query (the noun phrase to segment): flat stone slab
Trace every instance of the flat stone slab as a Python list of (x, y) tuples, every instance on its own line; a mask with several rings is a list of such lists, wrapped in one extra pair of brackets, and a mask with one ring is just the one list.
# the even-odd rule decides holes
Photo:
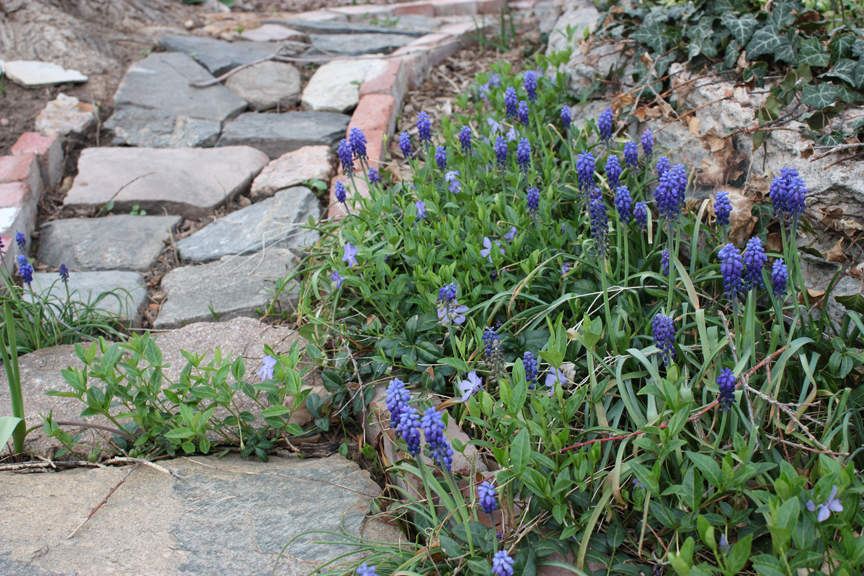
[(401, 34), (386, 34), (376, 33), (374, 34), (340, 34), (332, 35), (310, 34), (310, 41), (313, 47), (320, 52), (341, 55), (388, 54), (416, 39), (412, 36)]
[(262, 23), (279, 25), (310, 34), (404, 34), (417, 37), (433, 31), (431, 27), (418, 29), (417, 26), (402, 27), (398, 25), (393, 27), (376, 26), (370, 24), (328, 21), (320, 21), (274, 18), (262, 19)]
[(299, 185), (306, 181), (318, 179), (328, 183), (333, 175), (333, 154), (329, 146), (306, 146), (295, 151), (287, 153), (270, 162), (255, 179), (252, 184), (251, 195), (253, 199), (273, 196), (276, 192)]
[[(120, 271), (98, 271), (96, 272), (70, 272), (68, 284), (68, 298), (66, 287), (57, 273), (35, 273), (31, 287), (35, 292), (43, 294), (50, 293), (52, 297), (62, 301), (76, 301), (85, 303), (99, 310), (116, 317), (123, 323), (129, 323), (134, 327), (141, 326), (143, 314), (147, 299), (147, 287), (142, 275), (136, 272)], [(25, 292), (25, 299), (30, 300)]]
[(100, 218), (76, 218), (50, 221), (42, 226), (38, 256), (39, 261), (56, 269), (63, 263), (72, 271), (122, 270), (144, 272), (150, 269), (183, 219), (179, 216), (148, 216), (114, 215)]
[[(158, 344), (162, 352), (164, 377), (170, 381), (177, 381), (188, 362), (181, 351), (208, 356), (205, 364), (213, 358), (213, 351), (218, 347), (226, 359), (240, 355), (246, 360), (246, 382), (261, 382), (256, 374), (264, 354), (264, 346), (268, 344), (276, 353), (288, 353), (296, 340), (303, 349), (305, 342), (292, 330), (262, 323), (255, 319), (242, 317), (224, 322), (195, 323), (182, 328), (158, 335)], [(41, 416), (53, 412), (56, 421), (82, 422), (80, 414), (87, 406), (75, 398), (45, 395), (50, 390), (73, 391), (62, 377), (61, 370), (69, 367), (80, 369), (84, 367), (74, 350), (74, 344), (41, 349), (19, 357), (19, 365), (27, 426), (32, 427), (42, 422)], [(45, 436), (40, 428), (28, 434), (25, 440), (25, 450), (45, 457), (49, 448), (63, 446), (56, 440)], [(83, 434), (86, 443), (109, 447), (91, 428), (64, 425), (63, 429), (72, 435)], [(5, 371), (0, 370), (0, 414), (11, 414), (12, 411)], [(312, 370), (304, 378), (304, 385), (322, 396), (326, 395), (318, 370)], [(235, 398), (240, 410), (247, 410), (257, 415), (262, 409), (244, 394), (238, 394)], [(303, 403), (292, 415), (291, 421), (302, 426), (313, 419)], [(90, 423), (113, 426), (105, 417), (89, 417)], [(233, 379), (229, 374), (228, 383), (233, 385)], [(118, 406), (117, 413), (126, 411)]]
[(115, 144), (148, 147), (188, 147), (213, 145), (218, 138), (223, 121), (238, 116), (247, 106), (247, 102), (220, 83), (204, 88), (194, 88), (189, 84), (211, 80), (213, 76), (184, 53), (158, 53), (132, 65), (127, 71), (114, 97), (115, 112), (104, 125), (115, 133)]
[(27, 87), (35, 87), (65, 83), (80, 83), (88, 81), (88, 77), (76, 70), (66, 69), (54, 63), (35, 61), (14, 61), (4, 62), (0, 61), (0, 68), (9, 79), (18, 84)]
[(210, 38), (187, 36), (167, 36), (158, 41), (167, 51), (185, 53), (193, 58), (216, 77), (238, 66), (270, 56), (278, 50), (278, 45), (263, 44), (259, 42), (227, 42)]
[(333, 147), (344, 137), (351, 118), (347, 115), (329, 112), (290, 112), (281, 114), (270, 114), (248, 113), (242, 114), (234, 121), (226, 124), (216, 147), (231, 146), (251, 146), (262, 151), (273, 159), (306, 146), (319, 145)]
[(97, 123), (94, 104), (80, 102), (79, 99), (60, 93), (55, 100), (50, 101), (37, 117), (35, 124), (36, 130), (44, 136), (49, 136), (57, 134), (65, 136), (71, 133), (76, 134), (83, 134)]
[(243, 40), (261, 42), (276, 42), (289, 40), (297, 42), (304, 42), (308, 40), (308, 36), (304, 33), (285, 26), (274, 24), (263, 24), (262, 26), (249, 30), (244, 31), (240, 36)]
[(57, 473), (27, 474), (0, 473), (0, 504), (5, 512), (0, 522), (4, 537), (0, 542), (0, 573), (10, 575), (60, 576), (110, 574), (164, 576), (181, 574), (189, 576), (270, 576), (282, 548), (297, 535), (277, 565), (276, 574), (283, 576), (306, 576), (323, 564), (355, 549), (346, 545), (314, 543), (338, 538), (324, 534), (302, 534), (311, 530), (339, 533), (342, 526), (355, 537), (363, 533), (398, 541), (398, 534), (379, 521), (371, 520), (364, 526), (372, 500), (382, 493), (378, 485), (356, 464), (338, 455), (322, 459), (286, 459), (273, 456), (267, 464), (230, 454), (223, 458), (198, 456), (159, 462), (177, 475), (170, 476), (143, 465), (134, 470), (100, 510), (71, 539), (67, 537), (126, 474), (130, 468), (76, 469)]
[(320, 201), (307, 187), (297, 186), (277, 193), (272, 197), (232, 213), (208, 225), (186, 238), (178, 242), (176, 246), (182, 261), (199, 263), (213, 261), (232, 254), (249, 254), (273, 247), (301, 250), (317, 242), (319, 235), (316, 231), (299, 228), (308, 223), (310, 217), (317, 221), (321, 213)]
[[(227, 256), (220, 260), (197, 266), (176, 267), (163, 278), (161, 285), (167, 297), (154, 324), (155, 329), (171, 329), (197, 322), (216, 322), (243, 316), (257, 318), (259, 314), (257, 310), (264, 310), (275, 296), (273, 289), (277, 280), (286, 276), (295, 265), (297, 258), (290, 250), (276, 248), (248, 256)], [(283, 309), (293, 309), (297, 301), (297, 284), (292, 282), (279, 297), (279, 302)]]
[(184, 148), (176, 149), (126, 148), (114, 147), (83, 149), (78, 164), (78, 174), (71, 189), (64, 200), (64, 205), (72, 207), (95, 207), (113, 201), (117, 211), (130, 210), (135, 204), (152, 213), (168, 212), (188, 217), (200, 217), (208, 214), (235, 195), (246, 191), (253, 180), (269, 161), (267, 155), (251, 147), (234, 147), (207, 149)]
[(318, 69), (309, 81), (301, 97), (301, 109), (312, 111), (347, 112), (356, 107), (359, 102), (359, 89), (369, 69), (376, 62), (375, 58), (366, 60), (332, 60)]
[(294, 106), (298, 103), (301, 90), (301, 78), (299, 70), (293, 65), (286, 63), (267, 61), (255, 65), (242, 70), (228, 78), (225, 83), (226, 87), (249, 103), (249, 107), (253, 110), (266, 110), (279, 107), (283, 108)]

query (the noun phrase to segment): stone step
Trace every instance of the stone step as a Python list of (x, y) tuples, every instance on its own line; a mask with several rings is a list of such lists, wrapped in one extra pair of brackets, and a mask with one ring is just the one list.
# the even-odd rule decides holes
[(213, 76), (219, 76), (238, 66), (262, 59), (274, 54), (279, 48), (279, 43), (267, 44), (249, 41), (227, 42), (215, 39), (190, 36), (168, 36), (159, 40), (160, 45), (170, 52), (179, 52), (187, 54), (209, 71)]
[(314, 49), (323, 54), (333, 54), (343, 56), (351, 56), (367, 54), (388, 54), (401, 47), (406, 45), (415, 39), (413, 36), (402, 34), (356, 34), (332, 35), (310, 34), (310, 41)]
[(279, 114), (244, 113), (232, 122), (226, 124), (217, 147), (230, 146), (251, 146), (262, 151), (273, 159), (306, 146), (323, 145), (333, 148), (343, 138), (351, 117), (346, 115), (330, 112), (290, 112)]
[(359, 89), (371, 67), (380, 61), (377, 59), (361, 59), (357, 60), (334, 60), (320, 67), (309, 81), (303, 92), (301, 99), (302, 110), (338, 112), (342, 113), (351, 111), (356, 107), (359, 101)]
[(334, 154), (329, 146), (307, 146), (294, 151), (289, 152), (270, 162), (253, 181), (250, 194), (254, 202), (263, 198), (271, 197), (278, 192), (317, 179), (328, 183), (333, 174), (333, 168)]

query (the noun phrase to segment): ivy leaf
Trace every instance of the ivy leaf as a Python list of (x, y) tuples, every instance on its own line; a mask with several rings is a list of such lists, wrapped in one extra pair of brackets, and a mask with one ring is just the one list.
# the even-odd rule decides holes
[(688, 46), (688, 60), (693, 58), (700, 53), (702, 53), (709, 58), (713, 58), (717, 56), (717, 48), (715, 45), (715, 35), (709, 33), (709, 34), (692, 39)]
[(739, 45), (744, 46), (750, 38), (756, 28), (758, 23), (755, 17), (749, 13), (737, 18), (732, 14), (728, 12), (723, 14), (721, 21), (724, 26), (730, 31)]
[(864, 40), (856, 39), (852, 47), (852, 58), (859, 58), (864, 57)]
[(805, 39), (800, 42), (800, 56), (799, 61), (812, 67), (824, 67), (828, 66), (830, 62), (829, 55), (825, 52), (821, 43), (818, 39), (814, 38)]
[(832, 62), (836, 62), (842, 59), (852, 57), (852, 49), (855, 43), (856, 39), (855, 35), (850, 33), (837, 34), (829, 43), (830, 53)]
[(841, 83), (841, 84), (837, 86), (838, 90), (838, 98), (844, 102), (850, 104), (862, 100), (862, 95), (858, 92), (848, 87), (845, 83)]
[(854, 71), (853, 77), (854, 81), (853, 85), (857, 86), (856, 87), (864, 89), (864, 56), (862, 56), (857, 65)]
[(852, 85), (857, 85), (854, 79), (854, 76), (857, 63), (850, 59), (839, 59), (834, 65), (831, 71), (825, 73), (819, 76), (822, 77), (830, 77), (839, 79), (847, 82)]
[(740, 53), (740, 46), (737, 40), (733, 39), (726, 47), (725, 51), (725, 55), (724, 62), (727, 68), (732, 69), (734, 68), (739, 57)]
[(710, 16), (703, 16), (695, 26), (689, 26), (686, 33), (687, 37), (695, 40), (696, 38), (710, 36), (714, 34), (714, 17)]
[(654, 52), (661, 53), (665, 52), (666, 46), (666, 37), (663, 30), (659, 24), (655, 23), (642, 26), (631, 35), (632, 39), (639, 41), (651, 48)]
[(748, 59), (752, 59), (758, 56), (765, 55), (773, 55), (775, 50), (780, 45), (780, 37), (776, 28), (772, 25), (769, 25), (757, 31), (756, 31), (746, 48)]
[(796, 19), (793, 13), (793, 4), (786, 2), (781, 2), (783, 3), (775, 4), (771, 12), (770, 21), (776, 28), (780, 29), (795, 22)]
[(833, 104), (837, 96), (837, 89), (832, 83), (823, 82), (816, 86), (808, 85), (804, 86), (802, 93), (802, 97), (801, 102), (804, 104), (820, 110)]
[(798, 39), (791, 31), (785, 35), (780, 36), (780, 40), (778, 45), (774, 51), (774, 59), (777, 61), (783, 61), (795, 66), (797, 62), (797, 55)]

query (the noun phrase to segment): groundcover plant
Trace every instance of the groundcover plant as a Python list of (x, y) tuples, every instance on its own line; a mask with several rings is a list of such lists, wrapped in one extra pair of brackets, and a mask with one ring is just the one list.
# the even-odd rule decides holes
[[(386, 405), (399, 460), (386, 463), (394, 497), (378, 503), (406, 529), (407, 544), (375, 543), (341, 535), (366, 556), (346, 557), (320, 570), (334, 574), (534, 574), (543, 565), (568, 566), (574, 574), (860, 574), (864, 563), (862, 483), (854, 468), (864, 463), (860, 342), (864, 326), (854, 311), (833, 322), (823, 304), (812, 302), (804, 285), (795, 237), (806, 221), (807, 184), (792, 165), (775, 175), (769, 195), (743, 212), (740, 193), (695, 187), (692, 166), (672, 165), (647, 130), (634, 135), (611, 108), (592, 119), (572, 116), (563, 76), (544, 76), (549, 60), (538, 58), (535, 69), (514, 75), (506, 64), (483, 76), (453, 106), (462, 112), (434, 122), (421, 111), (415, 135), (402, 133), (398, 141), (412, 178), (368, 167), (363, 133), (356, 132), (339, 147), (343, 171), (351, 180), (334, 193), (351, 214), (320, 226), (326, 239), (307, 257), (300, 307), (301, 334), (310, 341), (306, 351), (325, 366), (324, 380), (334, 400), (354, 399), (354, 413), (365, 417), (376, 384), (387, 385)], [(487, 470), (455, 475), (452, 460), (469, 447)], [(445, 435), (451, 420), (465, 431), (467, 442)]]

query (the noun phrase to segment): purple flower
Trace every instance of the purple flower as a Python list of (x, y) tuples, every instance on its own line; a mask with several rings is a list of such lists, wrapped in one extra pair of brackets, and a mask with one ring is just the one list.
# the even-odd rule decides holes
[(635, 143), (631, 141), (627, 141), (624, 145), (624, 156), (625, 164), (631, 168), (634, 169), (638, 167), (638, 147)]
[(33, 267), (29, 262), (26, 256), (20, 254), (17, 258), (18, 267), (18, 271), (21, 278), (23, 282), (29, 285), (32, 283), (33, 277)]
[(331, 280), (336, 283), (336, 287), (337, 289), (341, 289), (343, 280), (339, 273), (339, 272), (334, 270), (331, 275)]
[(525, 137), (519, 140), (516, 153), (517, 162), (523, 173), (527, 175), (530, 166), (531, 154), (531, 147), (529, 142)]
[(491, 359), (495, 348), (496, 344), (500, 345), (500, 339), (496, 329), (490, 326), (485, 328), (482, 337), (485, 346), (487, 359)]
[(368, 158), (366, 148), (367, 141), (363, 131), (355, 127), (349, 131), (349, 140), (350, 146), (355, 157), (359, 159), (363, 159)]
[(379, 183), (381, 180), (379, 172), (376, 167), (369, 167), (367, 173), (367, 177), (370, 184)]
[(266, 379), (270, 379), (274, 378), (274, 368), (277, 362), (276, 359), (269, 355), (265, 355), (262, 359), (262, 365), (257, 372), (257, 375), (261, 376), (261, 382), (263, 383)]
[(728, 192), (726, 191), (719, 191), (715, 193), (714, 208), (717, 226), (726, 226), (730, 224), (730, 216), (732, 211), (732, 207)]
[(455, 283), (449, 283), (451, 284), (446, 284), (439, 289), (438, 301), (448, 303), (456, 300), (457, 296), (457, 287)]
[(561, 265), (561, 276), (564, 277), (568, 272), (570, 268), (570, 263), (566, 262)]
[(19, 231), (16, 231), (16, 235), (15, 240), (21, 252), (25, 252), (26, 244), (26, 238), (25, 234)]
[(490, 75), (489, 84), (493, 87), (495, 88), (500, 87), (501, 84), (500, 77), (496, 72), (492, 72)]
[(341, 164), (343, 173), (349, 177), (353, 175), (354, 166), (353, 161), (353, 151), (348, 139), (342, 139), (338, 147), (338, 154)]
[(742, 289), (742, 273), (744, 268), (743, 259), (741, 255), (732, 243), (727, 243), (719, 252), (719, 258), (724, 287), (724, 291), (730, 299), (736, 299), (738, 294)]
[(817, 512), (817, 521), (821, 523), (828, 519), (832, 512), (843, 512), (844, 510), (842, 503), (836, 496), (838, 491), (838, 487), (834, 485), (828, 499), (817, 507), (812, 499), (805, 505), (810, 512)]
[(515, 89), (509, 86), (505, 91), (504, 99), (506, 115), (507, 118), (515, 118), (518, 113), (518, 100)]
[(338, 202), (342, 203), (346, 203), (346, 196), (347, 192), (344, 186), (341, 182), (337, 181), (334, 186), (334, 195)]
[(347, 263), (351, 267), (358, 265), (356, 258), (357, 252), (358, 254), (358, 249), (349, 243), (346, 242), (343, 248), (344, 252), (342, 259), (342, 261)]
[(364, 562), (357, 568), (356, 572), (356, 576), (377, 576), (376, 571), (375, 573), (376, 566), (369, 566)]
[(459, 170), (454, 170), (446, 173), (445, 176), (445, 181), (449, 184), (448, 188), (451, 193), (456, 194), (460, 192), (462, 188), (461, 182), (457, 179), (460, 175)]
[(719, 391), (719, 397), (720, 409), (724, 411), (730, 412), (735, 400), (734, 395), (736, 384), (736, 379), (732, 370), (728, 368), (723, 368), (717, 378), (717, 383)]
[(523, 353), (523, 363), (525, 371), (526, 380), (528, 384), (528, 388), (533, 391), (534, 385), (536, 381), (538, 373), (538, 363), (536, 358), (529, 350)]
[(535, 72), (530, 70), (525, 72), (523, 85), (528, 95), (529, 100), (533, 103), (537, 100), (537, 77)]
[(637, 225), (643, 230), (647, 227), (649, 214), (646, 203), (641, 201), (635, 203), (633, 210), (633, 216)]
[(446, 150), (444, 146), (438, 146), (435, 151), (434, 155), (435, 161), (438, 167), (442, 172), (446, 170), (447, 164), (447, 155)]
[(668, 247), (667, 249), (664, 249), (661, 255), (661, 271), (664, 276), (669, 276), (670, 254)]
[(620, 184), (620, 178), (622, 171), (618, 157), (610, 154), (605, 165), (605, 170), (607, 177), (608, 184), (611, 190), (616, 189)]
[(460, 382), (460, 390), (464, 393), (461, 398), (461, 402), (466, 402), (473, 394), (482, 390), (483, 385), (482, 380), (476, 373), (476, 371), (472, 370), (467, 375), (466, 379)]
[(674, 342), (675, 332), (674, 319), (661, 313), (657, 313), (652, 322), (652, 332), (654, 344), (660, 351), (664, 365), (668, 365), (675, 355)]
[(774, 210), (781, 222), (785, 224), (791, 222), (793, 227), (797, 226), (798, 218), (803, 214), (806, 207), (805, 202), (807, 191), (804, 181), (794, 168), (783, 168), (780, 175), (774, 178), (771, 185), (769, 194), (772, 201)]
[(747, 243), (742, 256), (744, 265), (744, 270), (743, 275), (745, 290), (749, 290), (755, 288), (764, 288), (764, 283), (762, 275), (762, 271), (767, 261), (767, 256), (762, 245), (761, 240), (757, 237), (753, 237)]
[(728, 540), (725, 533), (721, 535), (718, 544), (719, 549), (728, 557), (731, 549), (729, 545)]
[[(483, 242), (484, 248), (480, 250), (481, 256), (487, 258), (490, 263), (493, 263), (491, 255), (492, 249), (492, 241), (488, 237), (484, 237)], [(496, 240), (495, 242), (499, 249), (502, 256), (505, 252), (499, 241)]]
[(502, 169), (506, 166), (508, 151), (508, 147), (506, 142), (503, 137), (499, 136), (495, 140), (494, 148), (496, 156), (497, 166)]
[(644, 154), (646, 157), (650, 157), (653, 154), (654, 138), (650, 128), (646, 128), (641, 137), (641, 142)]
[(579, 185), (579, 188), (584, 191), (594, 186), (595, 159), (591, 153), (586, 151), (587, 152), (580, 153), (577, 158), (576, 167)]
[(506, 241), (511, 242), (512, 242), (516, 235), (518, 231), (516, 227), (511, 227), (507, 234), (506, 233), (503, 237)]
[(550, 394), (554, 391), (554, 387), (556, 383), (562, 386), (566, 383), (566, 376), (562, 371), (555, 367), (551, 367), (550, 371), (547, 375), (544, 382), (545, 386), (550, 389)]
[[(397, 435), (406, 441), (409, 453), (415, 457), (420, 453), (420, 434), (421, 420), (415, 408), (409, 405), (403, 408), (400, 414), (398, 423), (396, 423), (397, 429)], [(394, 423), (391, 419), (391, 428), (393, 428)]]
[(478, 486), (479, 504), (486, 513), (490, 515), (498, 508), (497, 497), (498, 494), (496, 489), (492, 482), (488, 481), (485, 481)]
[(572, 112), (570, 106), (566, 105), (562, 107), (560, 115), (562, 122), (563, 127), (566, 131), (570, 128), (572, 121)]
[(621, 186), (617, 188), (614, 202), (618, 215), (620, 221), (628, 224), (632, 217), (632, 198), (629, 189), (625, 186)]
[(530, 119), (530, 112), (529, 108), (528, 103), (524, 101), (520, 101), (517, 112), (518, 117), (520, 123), (524, 126), (528, 126)]
[(511, 127), (507, 133), (506, 138), (507, 143), (515, 141), (518, 139), (518, 135), (516, 131), (515, 132), (515, 128)]
[(778, 298), (785, 297), (787, 292), (788, 274), (788, 269), (782, 257), (773, 262), (771, 276), (774, 295)]
[(539, 209), (539, 203), (540, 199), (539, 188), (532, 186), (527, 189), (527, 193), (526, 200), (528, 210), (530, 214), (534, 215)]
[(591, 234), (595, 241), (597, 249), (597, 255), (603, 260), (606, 256), (606, 242), (608, 231), (608, 219), (605, 204), (600, 196), (596, 196), (589, 204), (589, 213), (591, 221)]
[(393, 379), (387, 389), (386, 401), (386, 405), (390, 414), (390, 419), (391, 423), (398, 423), (403, 412), (409, 408), (410, 395), (405, 387), (405, 385), (400, 379)]
[(499, 132), (504, 132), (504, 126), (500, 123), (499, 123), (493, 118), (487, 118), (487, 123), (490, 127), (490, 137), (495, 134)]
[(419, 139), (421, 143), (427, 142), (431, 142), (431, 121), (428, 115), (425, 111), (418, 112), (416, 125), (417, 125)]
[(69, 277), (69, 271), (65, 264), (61, 264), (59, 268), (59, 275), (61, 279), (64, 283), (68, 283)]
[(430, 407), (425, 411), (421, 421), (421, 425), (426, 443), (433, 459), (444, 469), (451, 470), (453, 450), (447, 437), (444, 433), (445, 428), (441, 414), (434, 407)]
[(415, 207), (417, 212), (417, 219), (425, 219), (426, 215), (425, 202), (419, 200), (415, 203)]
[(514, 576), (514, 570), (513, 566), (515, 561), (508, 554), (506, 550), (500, 550), (493, 555), (492, 566), (493, 564), (492, 570), (495, 576)]
[(469, 311), (468, 307), (463, 305), (459, 305), (458, 301), (453, 300), (452, 303), (448, 303), (443, 306), (439, 306), (437, 310), (439, 322), (443, 324), (453, 324), (460, 325), (464, 323), (466, 319), (464, 313)]
[(413, 153), (411, 140), (410, 135), (406, 132), (400, 133), (399, 146), (405, 159), (411, 158)]
[(671, 164), (669, 160), (666, 156), (661, 156), (656, 163), (656, 168), (658, 175), (658, 177), (662, 177), (667, 171), (671, 170)]
[(472, 132), (469, 126), (462, 126), (459, 135), (459, 139), (463, 153), (466, 154), (470, 153), (472, 150)]
[[(669, 221), (675, 220), (680, 214), (684, 202), (686, 186), (686, 174), (682, 165), (676, 165), (675, 167), (667, 171), (661, 176), (660, 181), (654, 193), (655, 204), (661, 217)], [(682, 173), (683, 175), (683, 187), (682, 184)]]
[(608, 142), (612, 135), (613, 121), (613, 111), (611, 107), (608, 107), (600, 113), (597, 124), (600, 135), (603, 140)]

